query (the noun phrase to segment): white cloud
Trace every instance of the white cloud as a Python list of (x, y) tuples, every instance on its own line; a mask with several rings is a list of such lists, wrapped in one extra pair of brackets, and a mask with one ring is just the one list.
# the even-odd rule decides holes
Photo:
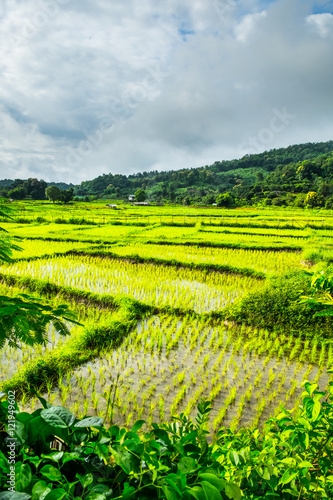
[(235, 28), (235, 36), (238, 41), (245, 42), (247, 39), (256, 28), (260, 20), (266, 17), (266, 11), (261, 11), (263, 12), (252, 14), (246, 14), (243, 18)]
[(322, 14), (315, 14), (307, 16), (306, 21), (309, 26), (322, 37), (324, 38), (329, 35), (333, 33), (333, 15), (330, 13), (324, 13)]
[(36, 4), (35, 0), (8, 0), (2, 10), (0, 21), (0, 124), (2, 132), (0, 142), (0, 178), (37, 176), (47, 180), (79, 182), (105, 172), (124, 173), (154, 169), (170, 169), (203, 165), (239, 155), (240, 147), (269, 127), (275, 108), (297, 116), (268, 143), (259, 143), (262, 150), (298, 142), (327, 140), (333, 136), (331, 91), (333, 76), (331, 61), (332, 39), (329, 35), (332, 14), (312, 15), (312, 0), (277, 0), (270, 2), (255, 0), (168, 0), (164, 2), (124, 0), (43, 0)]

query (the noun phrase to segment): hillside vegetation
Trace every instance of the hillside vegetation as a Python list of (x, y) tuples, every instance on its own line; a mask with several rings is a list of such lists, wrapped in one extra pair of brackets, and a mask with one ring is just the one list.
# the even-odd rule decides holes
[[(173, 202), (187, 205), (196, 204), (210, 205), (216, 202), (220, 206), (226, 207), (244, 205), (302, 206), (332, 208), (333, 204), (332, 198), (333, 188), (331, 184), (333, 171), (333, 140), (323, 143), (309, 143), (290, 146), (286, 148), (274, 149), (258, 154), (246, 155), (239, 160), (217, 161), (213, 164), (191, 169), (171, 170), (167, 172), (151, 171), (127, 175), (107, 173), (89, 181), (85, 181), (75, 187), (74, 192), (78, 199), (90, 197), (99, 198), (128, 199), (129, 194), (134, 194), (139, 190), (144, 190), (149, 202)], [(0, 195), (16, 199), (45, 199), (45, 188), (51, 184), (66, 190), (73, 185), (47, 183), (33, 179), (11, 181), (7, 179), (0, 182)], [(115, 168), (110, 164), (110, 171)]]
[[(154, 201), (166, 200), (186, 204), (198, 203), (211, 204), (216, 202), (222, 206), (228, 206), (248, 204), (285, 205), (304, 206), (305, 201), (309, 206), (324, 206), (329, 199), (329, 209), (332, 204), (330, 198), (333, 193), (330, 184), (333, 171), (333, 140), (325, 143), (311, 143), (291, 146), (253, 155), (247, 155), (238, 160), (216, 161), (213, 165), (196, 168), (165, 172), (154, 171), (139, 173), (130, 176), (105, 174), (91, 181), (85, 181), (75, 188), (75, 194), (82, 196), (91, 195), (99, 197), (104, 196), (122, 198), (143, 188), (146, 192), (149, 200)], [(308, 192), (315, 192), (317, 196), (313, 195), (306, 199)]]

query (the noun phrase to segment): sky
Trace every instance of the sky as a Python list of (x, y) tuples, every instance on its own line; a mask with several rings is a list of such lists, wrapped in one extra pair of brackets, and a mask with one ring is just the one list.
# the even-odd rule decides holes
[(34, 177), (48, 181), (79, 183), (105, 173), (126, 174), (155, 170), (169, 170), (197, 167), (293, 144), (333, 140), (333, 1), (287, 0), (0, 0), (0, 179)]

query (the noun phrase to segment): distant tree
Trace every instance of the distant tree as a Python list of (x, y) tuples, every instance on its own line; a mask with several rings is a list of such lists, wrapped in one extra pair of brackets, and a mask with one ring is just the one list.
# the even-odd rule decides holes
[(257, 182), (260, 182), (264, 180), (264, 176), (262, 172), (261, 171), (257, 171), (256, 174), (256, 178)]
[(328, 182), (322, 182), (319, 187), (318, 190), (318, 194), (324, 196), (325, 198), (331, 196), (333, 191), (332, 183)]
[(33, 199), (38, 200), (44, 200), (45, 198), (45, 189), (47, 188), (47, 184), (45, 181), (36, 179), (37, 178), (29, 178), (28, 180), (24, 181), (23, 185), (26, 191), (27, 195)]
[(305, 200), (305, 205), (312, 208), (313, 207), (320, 207), (325, 205), (325, 199), (315, 191), (311, 191), (309, 192), (308, 192), (306, 197)]
[(272, 205), (275, 206), (286, 206), (287, 204), (286, 198), (281, 196), (279, 197), (277, 197), (272, 200)]
[(204, 200), (202, 200), (204, 204), (209, 205), (213, 205), (211, 204), (215, 203), (215, 199), (216, 199), (215, 195), (212, 194), (208, 194), (207, 196), (202, 199)]
[(175, 199), (176, 195), (174, 191), (172, 190), (170, 190), (168, 194), (171, 201), (173, 202)]
[(135, 198), (136, 202), (143, 202), (145, 201), (147, 196), (146, 197), (146, 192), (142, 189), (138, 189), (135, 193)]
[(216, 200), (217, 206), (222, 207), (231, 207), (234, 203), (234, 198), (230, 192), (228, 192), (218, 196)]
[(8, 192), (8, 197), (16, 200), (20, 200), (25, 198), (26, 196), (26, 191), (22, 185), (20, 188), (20, 186), (13, 189)]
[(60, 200), (65, 204), (66, 204), (73, 200), (74, 192), (74, 188), (70, 188), (67, 190), (60, 190)]
[(60, 189), (53, 185), (48, 187), (45, 190), (45, 194), (48, 199), (54, 203), (56, 201), (60, 200), (61, 198), (61, 193)]

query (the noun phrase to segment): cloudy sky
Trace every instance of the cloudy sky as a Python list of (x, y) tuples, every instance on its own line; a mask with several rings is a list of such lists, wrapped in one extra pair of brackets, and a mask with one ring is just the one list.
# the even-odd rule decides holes
[(289, 0), (0, 0), (0, 178), (22, 178), (35, 177), (50, 181), (80, 182), (108, 172), (128, 174), (140, 171), (165, 170), (194, 167), (296, 143), (325, 141), (333, 138), (333, 1)]

